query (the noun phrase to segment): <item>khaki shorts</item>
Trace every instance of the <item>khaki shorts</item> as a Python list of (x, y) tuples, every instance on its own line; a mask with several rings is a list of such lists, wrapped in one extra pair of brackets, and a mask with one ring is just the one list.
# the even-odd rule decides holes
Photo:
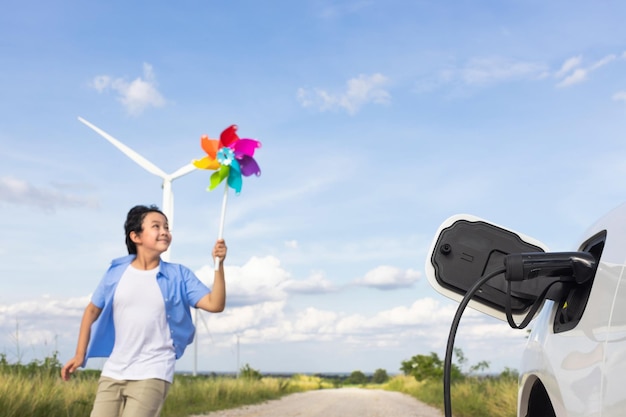
[(91, 413), (91, 417), (157, 417), (159, 416), (171, 384), (166, 381), (158, 379), (151, 379), (131, 381), (121, 380), (117, 380), (102, 376), (99, 381), (98, 388), (93, 409)]

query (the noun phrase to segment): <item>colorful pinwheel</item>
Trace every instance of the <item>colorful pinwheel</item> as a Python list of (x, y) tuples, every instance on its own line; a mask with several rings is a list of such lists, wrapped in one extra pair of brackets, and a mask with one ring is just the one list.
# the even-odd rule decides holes
[(227, 179), (227, 185), (232, 188), (239, 194), (242, 186), (242, 176), (260, 175), (260, 169), (257, 163), (253, 158), (255, 150), (261, 146), (260, 142), (253, 139), (240, 139), (236, 133), (237, 125), (231, 125), (222, 132), (219, 140), (211, 139), (206, 135), (201, 136), (201, 147), (208, 155), (200, 160), (193, 161), (193, 165), (199, 169), (216, 170), (211, 176), (209, 190), (213, 190), (225, 179)]
[[(260, 169), (253, 157), (255, 150), (261, 146), (260, 142), (253, 139), (240, 139), (236, 133), (237, 125), (232, 125), (221, 133), (219, 140), (211, 139), (206, 135), (201, 136), (201, 146), (208, 156), (192, 162), (196, 168), (216, 171), (211, 176), (209, 190), (213, 190), (227, 178), (227, 181), (224, 192), (218, 239), (222, 239), (224, 225), (228, 188), (233, 188), (238, 195), (242, 186), (242, 176), (260, 175)], [(215, 270), (219, 268), (220, 259), (215, 259)]]

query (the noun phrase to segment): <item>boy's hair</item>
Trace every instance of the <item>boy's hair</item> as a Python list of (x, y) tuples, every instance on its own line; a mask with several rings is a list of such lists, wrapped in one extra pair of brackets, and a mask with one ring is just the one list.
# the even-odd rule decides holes
[(137, 249), (135, 244), (130, 237), (131, 232), (140, 233), (143, 231), (142, 226), (145, 216), (151, 212), (156, 212), (162, 214), (167, 219), (164, 213), (155, 205), (146, 206), (144, 205), (137, 205), (129, 210), (124, 226), (125, 230), (125, 240), (129, 255), (130, 254), (137, 254)]

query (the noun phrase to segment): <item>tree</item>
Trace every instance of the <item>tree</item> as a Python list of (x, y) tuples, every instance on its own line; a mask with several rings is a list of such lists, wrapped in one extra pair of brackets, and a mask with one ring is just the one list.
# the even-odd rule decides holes
[(386, 370), (382, 369), (377, 369), (374, 373), (372, 377), (372, 382), (376, 384), (380, 384), (384, 383), (388, 381), (389, 377)]
[(489, 369), (490, 363), (487, 361), (481, 361), (476, 364), (471, 366), (469, 370), (470, 374), (479, 373), (488, 369)]
[[(443, 378), (444, 368), (444, 362), (435, 352), (431, 352), (430, 355), (415, 355), (410, 360), (401, 362), (401, 371), (406, 375), (414, 376), (416, 380), (420, 381), (430, 379), (439, 379)], [(462, 378), (461, 370), (459, 366), (453, 363), (451, 367), (451, 377), (453, 380)], [(464, 357), (460, 348), (458, 353), (456, 349), (454, 350), (458, 360), (465, 361)]]
[(357, 371), (353, 371), (347, 379), (346, 382), (349, 384), (361, 385), (367, 383), (368, 379), (366, 375), (361, 371), (359, 370), (355, 370)]

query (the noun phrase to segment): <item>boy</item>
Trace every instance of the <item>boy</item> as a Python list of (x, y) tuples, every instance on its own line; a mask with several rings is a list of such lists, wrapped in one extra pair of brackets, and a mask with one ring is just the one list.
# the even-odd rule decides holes
[(206, 287), (187, 267), (162, 261), (159, 256), (169, 248), (171, 241), (167, 218), (156, 206), (135, 206), (129, 211), (124, 227), (129, 256), (114, 260), (98, 286), (83, 314), (75, 356), (66, 363), (60, 373), (66, 381), (77, 368), (84, 365), (89, 357), (108, 357), (102, 371), (91, 417), (155, 417), (159, 415), (174, 375), (174, 364), (194, 338), (195, 331), (190, 312), (191, 306), (211, 312), (222, 312), (225, 306), (225, 285), (223, 264), (227, 251), (224, 240), (217, 240), (211, 255), (220, 259), (219, 267), (215, 272), (212, 290)]

